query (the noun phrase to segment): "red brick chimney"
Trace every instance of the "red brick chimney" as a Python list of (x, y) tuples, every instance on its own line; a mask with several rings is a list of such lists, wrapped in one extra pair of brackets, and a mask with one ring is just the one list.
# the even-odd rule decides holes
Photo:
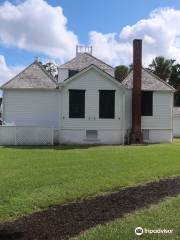
[(133, 144), (139, 144), (143, 143), (143, 137), (141, 129), (141, 80), (142, 60), (142, 40), (140, 39), (134, 39), (133, 42), (133, 80), (132, 99), (132, 129), (130, 137), (130, 143)]

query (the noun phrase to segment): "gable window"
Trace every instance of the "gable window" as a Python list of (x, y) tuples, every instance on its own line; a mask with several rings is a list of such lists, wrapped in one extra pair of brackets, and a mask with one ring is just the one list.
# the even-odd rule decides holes
[(69, 118), (84, 118), (85, 116), (85, 90), (69, 90)]
[(141, 115), (144, 116), (152, 116), (153, 114), (153, 91), (142, 91), (141, 94)]
[(115, 90), (99, 90), (99, 118), (110, 119), (114, 119), (115, 115)]
[(79, 72), (78, 70), (74, 70), (70, 69), (69, 72), (69, 78), (73, 76)]

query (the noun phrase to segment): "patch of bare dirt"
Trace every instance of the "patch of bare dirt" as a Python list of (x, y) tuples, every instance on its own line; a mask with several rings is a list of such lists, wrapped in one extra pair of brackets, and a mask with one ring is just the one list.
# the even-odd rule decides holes
[(88, 199), (88, 200), (79, 201), (74, 203), (52, 207), (47, 210), (29, 215), (30, 216), (23, 217), (13, 222), (0, 224), (0, 240), (56, 240), (67, 239), (74, 236), (87, 229), (95, 226), (98, 224), (103, 224), (115, 219), (123, 217), (125, 214), (130, 213), (138, 209), (149, 206), (151, 204), (157, 203), (166, 197), (173, 197), (180, 193), (180, 177), (176, 177), (176, 178), (160, 180), (159, 182), (152, 182), (142, 186), (131, 187), (109, 194)]

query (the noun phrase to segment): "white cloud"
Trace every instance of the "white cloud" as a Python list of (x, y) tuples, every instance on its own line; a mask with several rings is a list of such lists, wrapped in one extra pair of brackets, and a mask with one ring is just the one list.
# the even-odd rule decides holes
[(164, 9), (157, 9), (150, 13), (149, 18), (140, 20), (135, 24), (131, 26), (126, 26), (120, 31), (119, 35), (112, 33), (104, 34), (94, 31), (90, 32), (90, 44), (93, 45), (94, 54), (98, 57), (103, 59), (113, 65), (122, 64), (128, 64), (132, 63), (132, 42), (134, 38), (139, 38), (143, 39), (143, 60), (144, 66), (151, 62), (152, 58), (161, 55), (170, 58), (174, 58), (180, 61), (180, 24), (179, 26), (180, 18), (180, 10), (166, 8)]
[(22, 66), (8, 66), (5, 59), (3, 55), (0, 55), (0, 86), (5, 83), (5, 82), (9, 80), (21, 71), (24, 67)]
[(42, 0), (27, 0), (15, 5), (7, 1), (0, 6), (0, 42), (9, 47), (15, 47), (24, 49), (38, 53), (43, 53), (48, 56), (58, 58), (63, 61), (64, 60), (71, 57), (74, 57), (75, 51), (75, 46), (78, 42), (77, 36), (71, 31), (67, 30), (67, 18), (64, 16), (62, 8), (60, 6), (56, 7), (49, 5), (46, 1)]
[[(27, 0), (23, 1), (17, 1), (16, 6), (7, 1), (0, 6), (0, 43), (8, 47), (15, 47), (25, 49), (32, 52), (38, 53), (42, 53), (51, 58), (57, 58), (61, 61), (67, 60), (75, 56), (75, 47), (78, 43), (78, 37), (71, 31), (67, 28), (67, 18), (63, 15), (63, 10), (60, 6), (56, 7), (51, 6), (44, 0)], [(146, 66), (155, 56), (162, 55), (171, 58), (175, 58), (180, 62), (180, 25), (178, 24), (180, 21), (180, 10), (167, 8), (165, 9), (157, 9), (150, 13), (149, 17), (147, 19), (143, 19), (130, 26), (126, 26), (117, 33), (109, 33), (105, 34), (94, 31), (89, 32), (89, 41), (93, 48), (94, 55), (113, 65), (124, 64), (128, 64), (132, 63), (132, 42), (134, 38), (143, 38), (143, 62)]]

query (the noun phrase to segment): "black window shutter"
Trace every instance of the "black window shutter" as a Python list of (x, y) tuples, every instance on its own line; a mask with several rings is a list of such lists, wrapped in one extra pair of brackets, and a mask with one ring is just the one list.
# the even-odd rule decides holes
[(99, 90), (99, 118), (112, 119), (115, 117), (115, 90)]
[(85, 116), (85, 90), (69, 90), (69, 118), (84, 118)]
[(153, 114), (153, 91), (142, 91), (141, 94), (141, 115), (144, 116), (152, 116)]

